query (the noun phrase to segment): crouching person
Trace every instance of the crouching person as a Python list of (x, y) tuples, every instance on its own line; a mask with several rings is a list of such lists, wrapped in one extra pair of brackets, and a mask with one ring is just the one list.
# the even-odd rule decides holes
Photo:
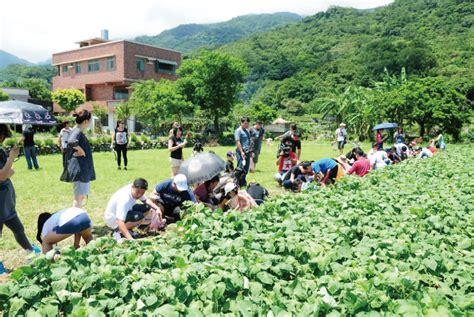
[(158, 207), (167, 223), (173, 223), (179, 221), (181, 218), (180, 213), (182, 205), (186, 201), (192, 201), (195, 205), (197, 202), (196, 197), (190, 188), (189, 188), (186, 176), (182, 174), (178, 174), (172, 179), (167, 180), (160, 183), (155, 187), (152, 198)]
[[(121, 241), (121, 239), (132, 240), (138, 237), (138, 234), (132, 230), (142, 224), (148, 226), (152, 231), (163, 227), (164, 223), (157, 205), (150, 199), (145, 196), (145, 193), (148, 188), (148, 182), (142, 178), (138, 178), (131, 184), (125, 186), (113, 194), (107, 205), (106, 210), (104, 215), (107, 226), (113, 229), (112, 236), (116, 241)], [(138, 199), (141, 203), (137, 203)]]
[(232, 210), (243, 211), (257, 206), (257, 204), (253, 198), (244, 190), (240, 190), (236, 184), (231, 182), (225, 185), (225, 196), (223, 200), (219, 206), (224, 210)]
[(92, 222), (85, 210), (74, 207), (69, 208), (63, 209), (53, 214), (47, 213), (43, 213), (38, 216), (38, 224), (37, 239), (42, 245), (42, 252), (46, 253), (54, 248), (52, 246), (74, 234), (74, 246), (77, 250), (80, 246), (81, 237), (87, 245), (92, 239)]

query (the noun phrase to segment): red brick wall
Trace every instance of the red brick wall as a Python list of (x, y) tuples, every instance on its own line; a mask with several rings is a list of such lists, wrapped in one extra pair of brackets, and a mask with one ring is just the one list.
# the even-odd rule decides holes
[(159, 80), (160, 78), (164, 78), (174, 80), (178, 77), (174, 75), (163, 74), (155, 72), (155, 64), (148, 64), (145, 59), (145, 71), (143, 72), (139, 71), (136, 66), (136, 55), (138, 55), (174, 61), (180, 66), (181, 60), (181, 54), (177, 52), (155, 47), (137, 44), (136, 43), (125, 41), (125, 77), (129, 79), (146, 80), (150, 79)]
[(94, 59), (95, 57), (107, 55), (115, 55), (116, 61), (116, 67), (114, 71), (107, 71), (107, 58), (100, 59), (100, 70), (96, 72), (88, 72), (88, 61), (84, 61), (80, 62), (81, 66), (81, 73), (75, 75), (75, 68), (70, 68), (67, 74), (63, 75), (62, 68), (62, 64), (60, 67), (60, 75), (53, 77), (53, 90), (60, 88), (73, 88), (84, 89), (86, 84), (92, 84), (110, 82), (122, 81), (124, 77), (124, 42), (112, 43), (95, 45), (68, 52), (53, 54), (53, 64), (59, 64), (66, 62), (85, 59), (86, 58)]

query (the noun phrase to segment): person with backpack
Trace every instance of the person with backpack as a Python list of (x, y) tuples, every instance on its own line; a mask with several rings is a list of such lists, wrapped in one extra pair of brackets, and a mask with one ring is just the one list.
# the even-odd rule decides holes
[(117, 158), (118, 170), (122, 169), (121, 168), (121, 159), (123, 154), (124, 166), (124, 170), (127, 170), (128, 159), (127, 156), (127, 151), (128, 145), (130, 141), (130, 136), (126, 127), (124, 121), (118, 121), (116, 127), (112, 136), (112, 141), (111, 148), (117, 152)]
[(76, 127), (72, 130), (68, 141), (66, 158), (67, 158), (66, 166), (61, 177), (61, 181), (72, 182), (74, 195), (73, 207), (81, 208), (83, 204), (83, 200), (90, 194), (90, 182), (95, 180), (96, 178), (91, 146), (84, 132), (89, 126), (92, 115), (88, 110), (82, 109), (73, 115), (75, 117)]

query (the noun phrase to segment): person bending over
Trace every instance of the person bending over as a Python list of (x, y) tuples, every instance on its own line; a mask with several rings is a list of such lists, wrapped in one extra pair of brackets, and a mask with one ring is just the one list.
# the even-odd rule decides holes
[(162, 182), (156, 185), (152, 198), (168, 223), (173, 223), (179, 221), (181, 218), (180, 213), (182, 205), (186, 201), (190, 201), (196, 204), (197, 202), (195, 195), (188, 186), (187, 177), (182, 174), (177, 174), (174, 178)]
[(338, 172), (339, 165), (334, 159), (328, 158), (324, 158), (316, 161), (312, 164), (312, 169), (315, 175), (315, 178), (319, 179), (319, 183), (323, 186), (334, 183), (336, 179)]
[(290, 169), (285, 175), (283, 181), (283, 186), (287, 189), (291, 189), (295, 191), (299, 191), (301, 184), (306, 181), (306, 177), (311, 173), (311, 162), (306, 161), (297, 165)]
[[(139, 236), (132, 230), (141, 224), (148, 225), (151, 230), (155, 230), (164, 227), (162, 215), (157, 205), (150, 199), (145, 196), (145, 193), (148, 188), (148, 182), (142, 178), (138, 178), (133, 183), (123, 187), (113, 194), (107, 205), (104, 215), (105, 221), (108, 227), (112, 229), (112, 237), (118, 241), (123, 238), (127, 240), (132, 240)], [(141, 203), (137, 204), (138, 199)]]
[(42, 252), (45, 254), (52, 249), (55, 244), (73, 235), (74, 235), (74, 248), (76, 249), (80, 248), (80, 243), (81, 237), (87, 245), (92, 239), (92, 222), (86, 211), (80, 208), (72, 207), (64, 209), (52, 214), (48, 213), (41, 213), (38, 218), (36, 239), (42, 244)]
[(206, 181), (198, 186), (194, 191), (194, 194), (198, 201), (201, 202), (208, 207), (212, 209), (218, 208), (217, 207), (216, 203), (213, 199), (213, 193), (216, 187), (218, 186), (219, 182), (219, 176), (216, 176), (211, 179)]
[(231, 182), (225, 185), (225, 197), (220, 206), (222, 208), (226, 207), (232, 210), (243, 211), (257, 206), (257, 204), (253, 198), (245, 191), (239, 190), (237, 185)]
[(357, 175), (362, 177), (369, 173), (370, 172), (371, 168), (370, 160), (366, 158), (366, 157), (363, 151), (360, 148), (355, 151), (356, 160), (353, 164), (351, 168), (349, 169), (348, 174), (350, 175), (355, 173)]

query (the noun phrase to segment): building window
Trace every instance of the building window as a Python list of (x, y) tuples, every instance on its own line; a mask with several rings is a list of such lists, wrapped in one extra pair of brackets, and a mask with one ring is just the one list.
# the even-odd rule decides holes
[(173, 64), (169, 63), (165, 63), (158, 61), (156, 61), (155, 64), (155, 70), (158, 74), (159, 73), (174, 75), (176, 74), (176, 66)]
[(136, 60), (136, 64), (137, 70), (142, 71), (140, 72), (144, 72), (145, 68), (145, 62), (143, 58), (137, 58)]
[(62, 69), (63, 73), (63, 74), (68, 72), (68, 65), (63, 65)]
[(98, 60), (92, 60), (88, 62), (88, 71), (91, 72), (95, 72), (100, 70), (100, 61)]
[(77, 74), (81, 73), (81, 64), (79, 63), (75, 63), (75, 70), (76, 74)]
[(108, 71), (112, 71), (115, 70), (116, 65), (115, 61), (115, 57), (109, 57), (107, 60), (107, 69)]
[(128, 89), (123, 87), (115, 87), (114, 90), (114, 100), (124, 100), (128, 99), (129, 95)]

